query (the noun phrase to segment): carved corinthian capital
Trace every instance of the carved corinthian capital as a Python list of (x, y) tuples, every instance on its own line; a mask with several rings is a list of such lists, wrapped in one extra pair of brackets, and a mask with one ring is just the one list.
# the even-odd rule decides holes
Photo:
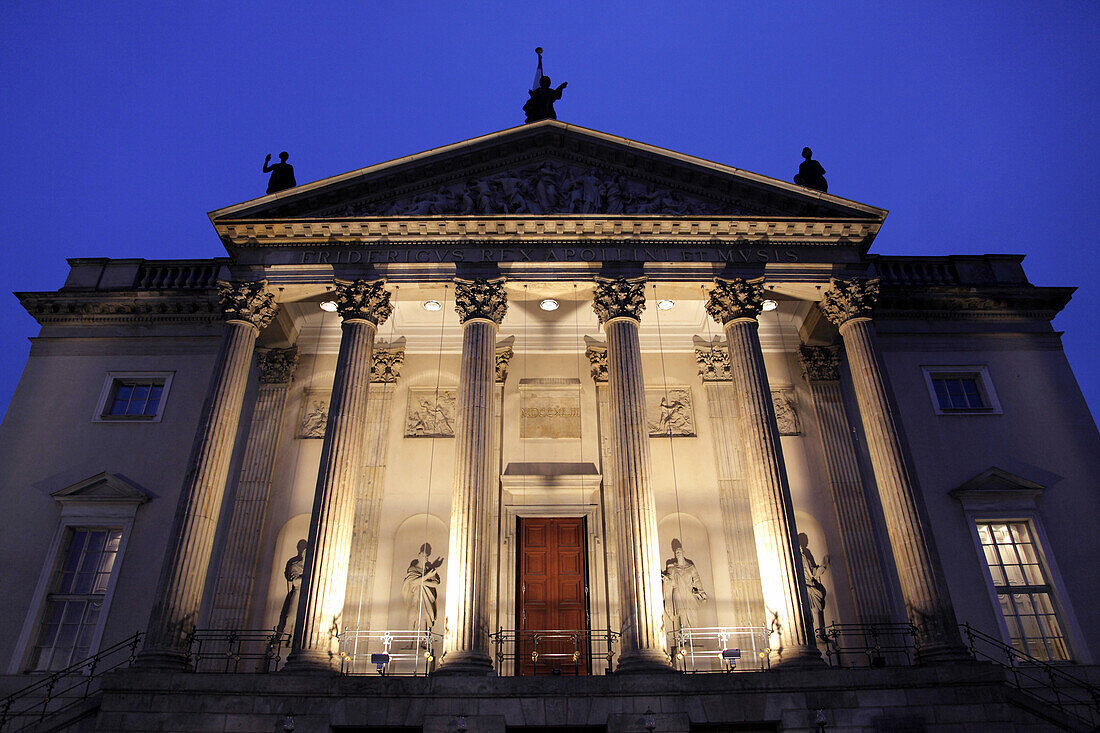
[(638, 277), (634, 278), (598, 278), (593, 301), (593, 307), (601, 325), (614, 318), (627, 317), (639, 320), (645, 307), (645, 296), (644, 292), (645, 278)]
[(843, 280), (833, 279), (820, 304), (820, 308), (828, 320), (838, 327), (853, 318), (869, 318), (879, 292), (879, 279), (854, 278)]
[(258, 351), (258, 364), (260, 372), (260, 384), (287, 384), (291, 382), (298, 362), (298, 355), (296, 346), (284, 349), (264, 349)]
[(400, 376), (400, 371), (404, 361), (405, 351), (404, 346), (392, 346), (384, 344), (378, 344), (372, 350), (372, 359), (370, 377), (370, 381), (376, 383), (396, 383)]
[(606, 345), (593, 345), (588, 346), (585, 353), (590, 363), (590, 374), (594, 381), (600, 382), (604, 382), (608, 381), (608, 370), (607, 349)]
[(507, 345), (497, 345), (495, 353), (495, 368), (496, 382), (505, 382), (507, 377), (509, 365), (514, 353), (512, 347)]
[(695, 351), (695, 356), (698, 367), (699, 375), (704, 382), (719, 381), (727, 381), (731, 378), (729, 353), (726, 344), (716, 337), (707, 347), (696, 346)]
[(383, 280), (368, 280), (359, 279), (351, 281), (336, 280), (334, 298), (339, 313), (344, 320), (360, 319), (369, 321), (377, 326), (385, 322), (392, 313), (391, 294), (385, 289)]
[(810, 346), (802, 345), (799, 352), (802, 369), (807, 381), (839, 381), (840, 345), (822, 346)]
[(456, 310), (462, 324), (472, 319), (488, 319), (500, 325), (506, 313), (507, 307), (507, 299), (503, 286), (504, 278), (491, 279), (455, 280), (456, 285), (455, 296)]
[(717, 278), (706, 305), (707, 312), (715, 321), (721, 325), (739, 318), (757, 318), (761, 312), (763, 299), (763, 277), (749, 280), (740, 277), (729, 279)]
[(217, 285), (220, 305), (226, 321), (245, 321), (261, 331), (267, 327), (276, 315), (277, 309), (273, 294), (266, 291), (266, 280), (250, 282), (233, 282), (219, 281)]

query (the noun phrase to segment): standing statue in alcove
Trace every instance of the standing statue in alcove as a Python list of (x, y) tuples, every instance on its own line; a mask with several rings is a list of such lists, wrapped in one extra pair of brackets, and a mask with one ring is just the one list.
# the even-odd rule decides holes
[(827, 591), (821, 580), (824, 573), (828, 568), (829, 560), (828, 556), (823, 557), (821, 564), (817, 563), (812, 552), (808, 546), (808, 536), (804, 533), (799, 533), (797, 538), (800, 546), (805, 581), (811, 607), (814, 613), (819, 638), (825, 639), (825, 622), (824, 613)]
[(699, 573), (694, 563), (685, 556), (682, 544), (678, 538), (674, 538), (671, 543), (673, 557), (667, 560), (661, 576), (664, 602), (665, 625), (666, 631), (673, 632), (696, 627), (700, 605), (708, 600), (707, 594), (703, 589)]
[(825, 177), (825, 170), (821, 164), (817, 161), (812, 159), (812, 150), (808, 147), (804, 147), (802, 154), (804, 161), (800, 164), (798, 173), (793, 179), (796, 184), (823, 192), (827, 192), (828, 185)]
[(438, 590), (441, 580), (438, 570), (444, 561), (442, 557), (431, 560), (432, 547), (428, 542), (420, 546), (418, 556), (410, 562), (402, 587), (402, 594), (405, 602), (409, 629), (416, 630), (432, 631), (436, 622)]
[(287, 560), (283, 573), (287, 583), (287, 592), (279, 616), (276, 628), (277, 636), (285, 633), (293, 633), (293, 626), (287, 630), (287, 623), (291, 613), (296, 610), (304, 569), (304, 553), (308, 546), (306, 539), (300, 539), (297, 544), (297, 554)]
[(557, 119), (554, 107), (554, 102), (562, 97), (562, 92), (567, 85), (565, 81), (556, 88), (551, 89), (551, 79), (543, 74), (542, 59), (543, 48), (539, 47), (535, 49), (538, 56), (538, 64), (535, 77), (535, 82), (529, 92), (529, 98), (522, 108), (526, 115), (525, 123), (529, 123), (544, 119)]
[(280, 162), (270, 165), (271, 153), (267, 154), (262, 171), (266, 173), (271, 173), (266, 193), (271, 194), (297, 186), (293, 171), (293, 166), (287, 163), (289, 155), (286, 151), (279, 153)]

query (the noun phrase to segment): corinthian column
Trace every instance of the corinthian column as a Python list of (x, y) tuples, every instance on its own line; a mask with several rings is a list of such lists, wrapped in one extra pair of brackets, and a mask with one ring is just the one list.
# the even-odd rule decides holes
[(274, 317), (276, 310), (272, 294), (266, 292), (266, 281), (244, 283), (218, 282), (219, 296), (226, 323), (188, 463), (189, 469), (181, 490), (158, 583), (144, 648), (137, 662), (145, 666), (182, 669), (186, 667), (188, 636), (194, 629), (209, 566), (214, 536), (222, 502), (256, 338)]
[(334, 299), (343, 321), (341, 338), (313, 506), (295, 629), (286, 668), (293, 671), (318, 672), (331, 670), (337, 656), (336, 641), (342, 621), (358, 481), (361, 477), (373, 343), (378, 325), (384, 322), (392, 312), (389, 292), (384, 289), (382, 281), (337, 281)]
[(820, 433), (831, 492), (844, 552), (846, 567), (857, 618), (861, 624), (883, 624), (892, 620), (885, 576), (879, 554), (874, 530), (851, 437), (851, 429), (842, 399), (839, 378), (839, 346), (802, 346), (800, 350), (801, 364), (810, 388)]
[(910, 622), (917, 628), (918, 656), (925, 661), (966, 657), (925, 508), (911, 470), (906, 461), (897, 415), (891, 399), (886, 375), (877, 352), (874, 326), (869, 316), (878, 294), (878, 279), (834, 280), (820, 305), (825, 316), (839, 328), (847, 355), (872, 466), (885, 516), (892, 549)]
[(821, 664), (820, 653), (816, 646), (789, 486), (782, 454), (779, 432), (759, 338), (757, 321), (762, 305), (763, 278), (751, 280), (737, 279), (717, 279), (706, 308), (711, 317), (723, 326), (728, 343), (732, 385), (742, 412), (742, 444), (750, 477), (749, 502), (762, 585), (762, 591), (772, 633), (779, 640), (772, 642), (773, 664)]
[(263, 349), (259, 355), (260, 384), (253, 412), (231, 517), (216, 583), (211, 616), (211, 627), (236, 631), (245, 628), (254, 581), (260, 536), (266, 511), (279, 434), (290, 382), (298, 360), (297, 349)]
[(670, 671), (662, 622), (663, 600), (660, 575), (661, 571), (654, 500), (650, 483), (650, 456), (639, 333), (640, 316), (645, 307), (644, 278), (599, 278), (592, 306), (607, 335), (607, 367), (609, 398), (611, 464), (618, 544), (617, 561), (620, 592), (621, 646), (617, 668), (618, 672)]
[(454, 477), (450, 528), (444, 640), (444, 653), (437, 673), (492, 674), (492, 664), (488, 643), (490, 546), (490, 509), (496, 486), (493, 458), (493, 407), (496, 371), (495, 343), (497, 330), (506, 312), (507, 305), (502, 278), (495, 279), (456, 280), (456, 309), (463, 327), (462, 350), (456, 409)]

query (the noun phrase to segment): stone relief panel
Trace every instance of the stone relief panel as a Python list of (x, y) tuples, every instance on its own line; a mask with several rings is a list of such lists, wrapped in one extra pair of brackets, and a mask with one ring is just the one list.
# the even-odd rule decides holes
[(404, 435), (409, 438), (424, 437), (455, 437), (455, 419), (457, 392), (456, 388), (442, 388), (437, 391), (433, 387), (415, 388), (409, 388)]
[(544, 438), (553, 439), (581, 437), (581, 420), (579, 384), (569, 384), (556, 388), (539, 387), (534, 385), (522, 384), (523, 391), (520, 408), (520, 438)]
[(324, 437), (329, 409), (330, 389), (308, 389), (304, 391), (298, 429), (297, 437), (303, 439), (320, 439)]
[(793, 436), (801, 434), (801, 426), (796, 404), (796, 400), (794, 390), (790, 388), (771, 389), (771, 394), (780, 434), (784, 436)]
[(696, 435), (696, 428), (690, 387), (678, 386), (666, 388), (645, 388), (647, 422), (650, 437), (692, 437)]
[(701, 197), (594, 167), (575, 166), (553, 161), (545, 161), (528, 167), (499, 172), (441, 186), (433, 191), (427, 191), (389, 201), (357, 202), (328, 214), (402, 216), (512, 214), (619, 214), (738, 215), (745, 213), (732, 204), (709, 201)]

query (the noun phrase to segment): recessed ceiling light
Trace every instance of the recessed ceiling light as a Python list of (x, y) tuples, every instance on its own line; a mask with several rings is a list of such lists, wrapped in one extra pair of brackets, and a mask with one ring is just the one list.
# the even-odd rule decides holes
[(333, 312), (337, 311), (338, 307), (336, 302), (331, 300), (320, 302), (320, 308), (327, 312)]
[(426, 300), (422, 304), (423, 309), (432, 312), (440, 311), (442, 308), (442, 304), (437, 300)]
[(761, 307), (764, 312), (768, 312), (777, 309), (778, 305), (777, 301), (770, 299), (766, 299), (762, 301)]
[(541, 301), (539, 306), (542, 310), (547, 311), (553, 311), (559, 309), (559, 304), (557, 300), (548, 298)]
[(661, 310), (670, 310), (675, 307), (675, 301), (668, 299), (661, 299), (657, 301), (657, 308)]

